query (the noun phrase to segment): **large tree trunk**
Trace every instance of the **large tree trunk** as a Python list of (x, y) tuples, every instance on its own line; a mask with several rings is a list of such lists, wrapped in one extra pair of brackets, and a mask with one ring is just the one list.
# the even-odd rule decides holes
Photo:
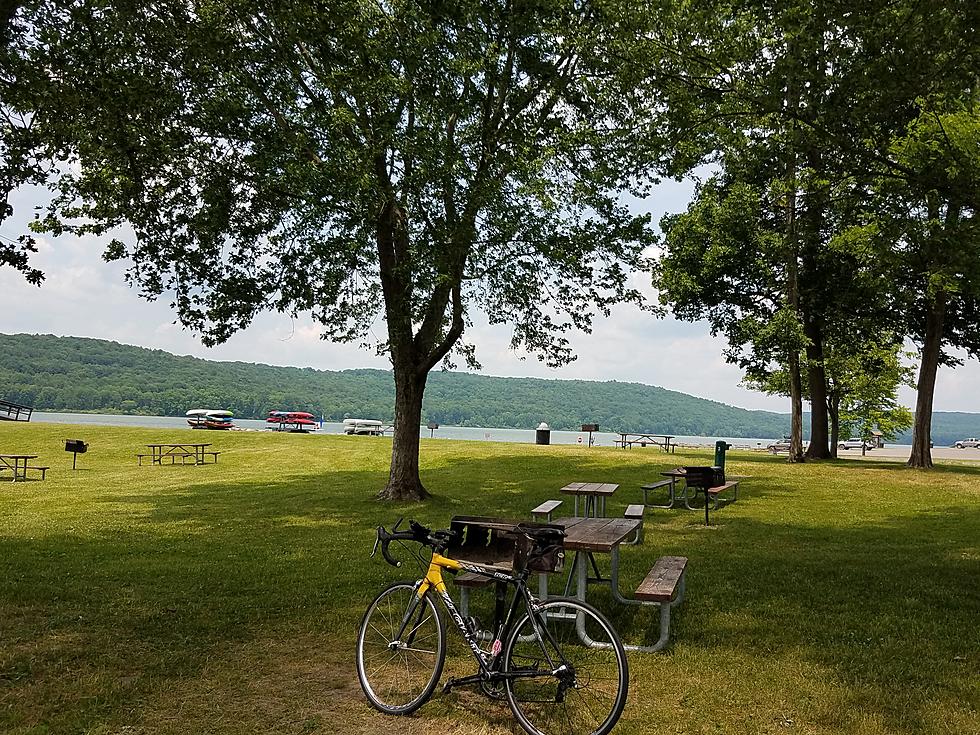
[(840, 397), (835, 391), (828, 399), (828, 413), (830, 421), (830, 448), (831, 458), (837, 459), (838, 454), (838, 450), (837, 446), (840, 440), (839, 435), (839, 426), (840, 420), (839, 415)]
[(926, 319), (926, 328), (922, 351), (917, 388), (917, 396), (911, 455), (908, 463), (908, 467), (929, 468), (933, 466), (931, 455), (931, 424), (935, 386), (938, 370), (945, 318), (946, 298), (944, 293), (940, 292), (929, 298)]
[[(376, 235), (390, 349), (395, 381), (395, 424), (389, 480), (378, 496), (386, 500), (421, 501), (430, 496), (421, 482), (419, 470), (420, 427), (423, 396), (429, 371), (446, 356), (463, 333), (464, 319), (461, 285), (467, 249), (458, 243), (445, 249), (437, 266), (441, 278), (426, 297), (416, 291), (412, 278), (412, 256), (407, 229), (408, 211), (391, 195), (379, 212)], [(377, 161), (379, 180), (386, 181), (386, 160), (382, 158)], [(424, 314), (415, 330), (413, 314)]]
[(421, 407), (428, 369), (421, 370), (411, 317), (414, 292), (410, 271), (410, 253), (405, 222), (407, 217), (406, 211), (391, 198), (379, 213), (377, 236), (381, 279), (384, 292), (389, 343), (395, 382), (395, 422), (389, 480), (379, 494), (382, 499), (404, 501), (421, 501), (429, 496), (419, 477), (419, 459)]
[[(799, 139), (793, 117), (799, 106), (800, 98), (799, 79), (791, 72), (787, 82), (786, 105), (791, 114), (786, 166), (787, 201), (786, 208), (785, 254), (787, 271), (785, 289), (786, 306), (798, 316), (800, 307), (799, 272), (798, 191), (798, 149)], [(791, 409), (791, 423), (790, 444), (788, 462), (795, 463), (804, 461), (802, 442), (802, 387), (799, 348), (793, 335), (787, 357), (790, 387)], [(797, 40), (793, 38), (790, 42), (790, 58), (798, 59), (799, 48)]]
[(791, 411), (791, 426), (789, 456), (788, 461), (792, 463), (803, 462), (804, 458), (802, 440), (802, 428), (803, 424), (802, 411), (802, 381), (798, 354), (794, 352), (788, 356), (790, 385)]
[(808, 381), (811, 409), (811, 420), (810, 443), (805, 455), (807, 459), (828, 459), (832, 456), (829, 448), (827, 398), (827, 380), (824, 365), (824, 356), (822, 334), (819, 326), (808, 320), (805, 324), (805, 332), (809, 340), (806, 347), (807, 359)]
[(410, 367), (395, 367), (395, 420), (391, 464), (388, 482), (378, 496), (387, 500), (410, 501), (422, 500), (430, 496), (421, 481), (419, 470), (420, 430), (422, 403), (428, 373), (419, 374)]

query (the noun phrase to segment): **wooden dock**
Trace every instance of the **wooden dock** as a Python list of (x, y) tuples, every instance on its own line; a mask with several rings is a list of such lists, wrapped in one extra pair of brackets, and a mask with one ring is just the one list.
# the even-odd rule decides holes
[(33, 407), (24, 406), (6, 401), (0, 400), (0, 420), (19, 421), (30, 421), (31, 416), (33, 411)]

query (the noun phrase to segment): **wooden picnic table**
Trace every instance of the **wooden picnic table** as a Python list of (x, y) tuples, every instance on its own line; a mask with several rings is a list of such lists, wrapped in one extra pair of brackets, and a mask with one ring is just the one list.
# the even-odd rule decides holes
[(676, 448), (676, 442), (673, 442), (675, 435), (662, 435), (643, 433), (619, 432), (620, 439), (614, 441), (615, 445), (625, 448), (631, 448), (635, 444), (642, 446), (649, 444), (660, 446), (665, 452), (672, 453)]
[[(552, 524), (561, 526), (565, 531), (564, 545), (566, 550), (576, 552), (566, 583), (564, 594), (569, 595), (573, 584), (578, 598), (584, 601), (586, 597), (586, 590), (589, 583), (611, 584), (612, 579), (618, 579), (618, 547), (625, 540), (635, 534), (642, 521), (635, 519), (620, 518), (566, 517), (551, 521)], [(599, 571), (595, 556), (596, 552), (610, 554), (612, 566), (610, 579), (604, 579)], [(589, 577), (590, 566), (596, 576)]]
[[(216, 463), (218, 452), (205, 450), (213, 444), (209, 443), (174, 443), (172, 444), (149, 444), (145, 445), (150, 449), (150, 459), (153, 464), (162, 464), (164, 460), (170, 459), (171, 464), (175, 464), (179, 458), (182, 464), (188, 459), (193, 459), (193, 463), (199, 465), (206, 464), (206, 455), (212, 455)], [(144, 454), (137, 454), (141, 464)]]
[(20, 454), (0, 454), (0, 464), (4, 465), (1, 469), (7, 469), (11, 470), (13, 474), (12, 481), (25, 480), (27, 479), (28, 462), (33, 459), (37, 459), (38, 455)]
[[(670, 609), (683, 601), (684, 573), (687, 559), (682, 557), (661, 557), (649, 572), (633, 597), (624, 597), (619, 590), (619, 549), (625, 540), (636, 535), (643, 521), (637, 518), (602, 518), (577, 516), (561, 518), (548, 522), (565, 530), (563, 543), (566, 550), (575, 554), (565, 586), (563, 596), (568, 597), (573, 585), (576, 599), (587, 602), (587, 589), (590, 584), (609, 585), (613, 598), (619, 603), (629, 605), (657, 605), (660, 610), (660, 638), (652, 645), (623, 644), (627, 651), (654, 652), (662, 649), (669, 641)], [(593, 640), (586, 629), (584, 619), (580, 614), (559, 611), (548, 616), (574, 623), (577, 634), (583, 644), (589, 647), (600, 648), (604, 645)], [(461, 610), (468, 615), (469, 587), (486, 586), (491, 583), (490, 578), (479, 575), (460, 575), (456, 581), (461, 588)], [(610, 575), (606, 579), (600, 572), (594, 556), (600, 553), (610, 553)], [(539, 599), (548, 599), (548, 573), (540, 573), (539, 578)]]
[[(653, 652), (660, 650), (667, 644), (669, 636), (670, 609), (683, 601), (683, 565), (677, 574), (680, 594), (675, 597), (673, 591), (666, 601), (653, 602), (635, 597), (625, 597), (619, 590), (619, 550), (624, 541), (635, 534), (642, 523), (640, 519), (620, 518), (575, 518), (559, 518), (551, 522), (564, 527), (566, 534), (564, 543), (567, 550), (576, 552), (563, 595), (568, 596), (574, 580), (575, 597), (583, 602), (587, 601), (587, 589), (590, 584), (601, 584), (610, 588), (614, 600), (618, 603), (632, 606), (659, 605), (661, 613), (661, 636), (654, 645), (623, 644), (626, 651)], [(610, 557), (610, 571), (608, 579), (602, 576), (595, 559), (596, 553), (608, 553)], [(575, 617), (576, 630), (583, 643), (588, 646), (597, 645), (592, 643), (581, 617)]]
[[(684, 592), (683, 574), (687, 558), (668, 557), (660, 558), (634, 596), (626, 597), (621, 593), (619, 585), (620, 548), (625, 540), (635, 534), (642, 521), (638, 519), (572, 518), (561, 518), (551, 522), (564, 527), (566, 534), (564, 541), (566, 549), (576, 552), (564, 593), (567, 597), (574, 576), (576, 598), (585, 602), (588, 584), (600, 584), (609, 587), (613, 598), (617, 603), (630, 606), (658, 605), (660, 609), (660, 638), (652, 645), (623, 644), (626, 651), (655, 652), (667, 645), (669, 639), (670, 609), (683, 602)], [(641, 595), (653, 576), (659, 574), (661, 569), (674, 578), (667, 582), (671, 592), (662, 596)], [(610, 571), (608, 579), (602, 576), (595, 559), (595, 553), (608, 553), (610, 557)], [(576, 618), (577, 633), (586, 645), (592, 645), (580, 619)], [(596, 575), (590, 577), (590, 569)]]
[(580, 496), (585, 499), (584, 517), (589, 517), (591, 512), (591, 517), (601, 517), (605, 515), (605, 500), (614, 494), (618, 488), (619, 484), (605, 483), (573, 482), (560, 489), (560, 493), (574, 495), (575, 501), (574, 511), (576, 518), (579, 514), (578, 501)]

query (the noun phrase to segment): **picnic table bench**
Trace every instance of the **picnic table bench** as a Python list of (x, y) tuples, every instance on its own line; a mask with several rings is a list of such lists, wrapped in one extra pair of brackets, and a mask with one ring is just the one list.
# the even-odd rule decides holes
[[(676, 477), (671, 477), (667, 479), (647, 484), (640, 486), (643, 493), (643, 505), (651, 507), (669, 509), (673, 507), (677, 501), (676, 494)], [(655, 490), (665, 487), (668, 489), (668, 503), (661, 505), (649, 503), (649, 492)]]
[(737, 500), (737, 496), (739, 481), (737, 480), (730, 480), (721, 485), (709, 488), (706, 491), (709, 497), (714, 503), (713, 507), (717, 507), (718, 503), (718, 496), (730, 490), (734, 490), (731, 503)]
[(41, 480), (45, 480), (46, 472), (51, 468), (47, 466), (33, 466), (29, 465), (25, 468), (29, 471), (32, 470), (41, 472)]
[(552, 517), (552, 513), (564, 502), (560, 500), (550, 500), (542, 503), (538, 506), (531, 510), (531, 515), (536, 518), (543, 519), (550, 521)]
[[(587, 585), (602, 584), (610, 588), (613, 598), (619, 603), (629, 605), (655, 605), (659, 607), (660, 619), (660, 637), (650, 646), (624, 644), (625, 649), (643, 652), (660, 651), (669, 641), (670, 611), (683, 601), (687, 558), (683, 557), (663, 557), (658, 560), (638, 589), (639, 593), (630, 598), (623, 596), (619, 587), (619, 546), (642, 527), (642, 520), (634, 518), (612, 519), (582, 518), (561, 518), (552, 522), (565, 528), (565, 549), (577, 552), (566, 586), (566, 595), (574, 575), (576, 596), (585, 602)], [(601, 577), (594, 557), (595, 552), (610, 553), (610, 575), (608, 579)], [(597, 573), (595, 577), (589, 577), (590, 568)]]

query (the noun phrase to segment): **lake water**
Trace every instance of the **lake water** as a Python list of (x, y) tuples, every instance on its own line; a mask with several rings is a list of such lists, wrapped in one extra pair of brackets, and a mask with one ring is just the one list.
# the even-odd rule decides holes
[[(32, 421), (81, 425), (129, 426), (155, 428), (188, 428), (185, 417), (179, 417), (40, 412), (34, 411)], [(433, 438), (442, 439), (528, 443), (534, 443), (536, 438), (535, 429), (520, 429), (442, 426), (433, 433)], [(677, 436), (674, 440), (683, 445), (700, 446), (713, 446), (716, 440), (723, 439), (737, 448), (750, 448), (765, 447), (774, 440), (765, 438), (706, 437)], [(588, 433), (552, 430), (551, 435), (551, 444), (584, 444), (588, 442)], [(235, 419), (235, 425), (241, 429), (261, 431), (270, 430), (264, 420)], [(593, 433), (594, 444), (601, 446), (613, 446), (619, 435), (607, 432)], [(343, 434), (343, 423), (325, 422), (315, 434)], [(431, 432), (423, 427), (421, 436), (428, 438)]]

